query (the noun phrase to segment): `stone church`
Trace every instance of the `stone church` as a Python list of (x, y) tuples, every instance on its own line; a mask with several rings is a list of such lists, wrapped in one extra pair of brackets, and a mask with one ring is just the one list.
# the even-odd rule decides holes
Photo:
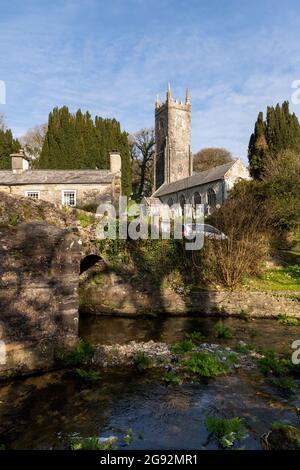
[(145, 198), (145, 202), (152, 213), (159, 211), (159, 206), (163, 203), (171, 206), (178, 203), (182, 207), (186, 204), (204, 204), (206, 213), (210, 213), (224, 202), (230, 190), (239, 179), (250, 179), (249, 172), (241, 160), (235, 160), (229, 163), (212, 168), (206, 171), (193, 173), (193, 156), (191, 150), (191, 113), (190, 96), (187, 89), (185, 103), (172, 98), (171, 89), (169, 84), (165, 103), (161, 103), (157, 97), (155, 109), (155, 128), (156, 152), (154, 165), (155, 173), (154, 178), (155, 190), (150, 198)]

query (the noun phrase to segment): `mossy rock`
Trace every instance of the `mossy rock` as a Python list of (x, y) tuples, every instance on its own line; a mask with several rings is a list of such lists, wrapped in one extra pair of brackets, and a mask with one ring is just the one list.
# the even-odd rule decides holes
[(272, 426), (272, 430), (268, 438), (268, 443), (271, 450), (280, 450), (278, 449), (287, 450), (300, 450), (300, 430), (292, 425), (284, 424), (276, 424)]

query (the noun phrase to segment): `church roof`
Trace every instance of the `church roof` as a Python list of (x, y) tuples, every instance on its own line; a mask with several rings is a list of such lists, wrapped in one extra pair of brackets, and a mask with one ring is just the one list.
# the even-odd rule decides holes
[(166, 183), (161, 186), (153, 193), (152, 197), (159, 197), (170, 194), (190, 188), (195, 186), (199, 186), (205, 184), (215, 181), (223, 179), (230, 168), (235, 164), (237, 160), (235, 160), (226, 164), (220, 165), (202, 172), (192, 174), (194, 175), (169, 183)]
[(6, 186), (18, 185), (53, 184), (87, 184), (110, 183), (113, 181), (114, 173), (111, 173), (110, 170), (28, 170), (18, 173), (14, 173), (10, 170), (2, 170), (0, 173), (0, 185), (8, 185)]

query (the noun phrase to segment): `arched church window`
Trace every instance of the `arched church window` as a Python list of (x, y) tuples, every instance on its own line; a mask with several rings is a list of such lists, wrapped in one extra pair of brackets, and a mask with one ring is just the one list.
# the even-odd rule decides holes
[(168, 205), (170, 208), (173, 204), (173, 200), (174, 199), (170, 198), (168, 200)]
[(201, 198), (201, 196), (199, 192), (195, 192), (193, 196), (193, 204), (195, 209), (196, 205), (200, 204), (202, 203)]
[(216, 207), (216, 195), (215, 191), (211, 188), (209, 188), (207, 192), (207, 196), (208, 204), (210, 207)]

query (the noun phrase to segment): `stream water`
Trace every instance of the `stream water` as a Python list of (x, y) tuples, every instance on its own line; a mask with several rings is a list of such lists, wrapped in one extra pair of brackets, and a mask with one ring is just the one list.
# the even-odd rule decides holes
[[(247, 431), (247, 437), (239, 443), (238, 447), (249, 449), (261, 449), (261, 436), (269, 430), (272, 422), (285, 420), (299, 427), (300, 421), (296, 411), (300, 406), (300, 382), (295, 381), (295, 393), (280, 392), (256, 372), (239, 369), (232, 374), (213, 379), (180, 385), (164, 385), (156, 372), (137, 373), (130, 370), (119, 370), (102, 372), (100, 382), (85, 384), (71, 372), (59, 371), (0, 384), (0, 444), (9, 449), (34, 449), (67, 448), (70, 435), (109, 437), (113, 435), (119, 438), (118, 447), (130, 449), (217, 449), (217, 442), (205, 431), (204, 420), (209, 414), (229, 418), (236, 416), (243, 418)], [(215, 319), (205, 318), (128, 319), (95, 316), (81, 319), (79, 334), (93, 344), (105, 344), (126, 343), (132, 340), (139, 341), (155, 340), (170, 343), (183, 339), (186, 333), (200, 330), (205, 336), (207, 342), (216, 342), (214, 330)], [(284, 326), (273, 320), (252, 320), (226, 319), (225, 324), (235, 332), (234, 338), (222, 342), (232, 346), (240, 340), (253, 343), (259, 347), (292, 352), (291, 343), (296, 339), (300, 339), (299, 327)], [(126, 446), (124, 436), (128, 431), (132, 432), (132, 441)]]

